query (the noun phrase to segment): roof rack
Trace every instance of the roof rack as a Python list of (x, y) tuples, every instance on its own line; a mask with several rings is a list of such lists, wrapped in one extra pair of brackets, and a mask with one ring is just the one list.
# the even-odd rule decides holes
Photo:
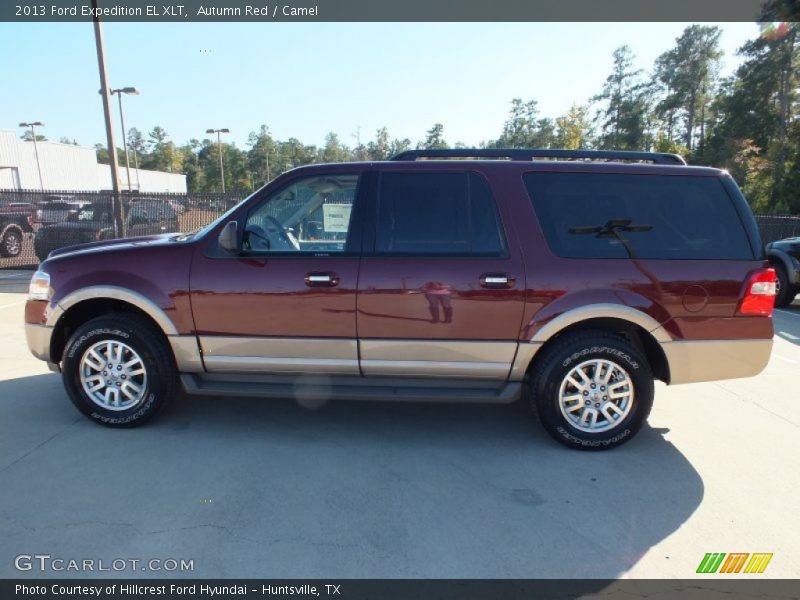
[(659, 164), (686, 165), (685, 159), (677, 154), (639, 151), (578, 150), (550, 149), (428, 149), (406, 151), (396, 155), (390, 160), (397, 161), (411, 161), (419, 159), (482, 158), (492, 158), (507, 159), (515, 161), (529, 161), (542, 159), (632, 161), (649, 162)]

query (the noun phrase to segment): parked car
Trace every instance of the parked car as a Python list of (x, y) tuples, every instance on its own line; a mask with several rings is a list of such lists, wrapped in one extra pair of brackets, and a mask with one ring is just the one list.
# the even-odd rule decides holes
[(31, 205), (23, 203), (11, 203), (0, 208), (0, 257), (11, 258), (19, 256), (22, 251), (23, 240), (32, 233), (33, 209)]
[(193, 394), (325, 400), (346, 399), (531, 403), (549, 435), (569, 447), (594, 450), (614, 447), (631, 439), (644, 423), (652, 406), (656, 378), (670, 385), (757, 375), (767, 365), (772, 347), (775, 271), (768, 265), (753, 216), (737, 185), (725, 170), (689, 166), (677, 155), (629, 152), (529, 150), (406, 151), (393, 161), (306, 166), (284, 174), (207, 226), (191, 234), (151, 236), (92, 243), (54, 251), (32, 278), (26, 317), (27, 340), (33, 354), (62, 372), (63, 384), (76, 407), (94, 421), (117, 428), (141, 424), (161, 410), (182, 388)]
[[(94, 202), (68, 215), (65, 221), (39, 228), (34, 238), (34, 247), (36, 255), (40, 261), (44, 261), (53, 250), (78, 244), (114, 238), (114, 232), (111, 200), (103, 199)], [(125, 202), (126, 232), (127, 236), (138, 236), (177, 231), (178, 225), (176, 216), (170, 204), (165, 200), (144, 198), (131, 203)]]
[(171, 201), (157, 198), (142, 197), (132, 201), (126, 215), (126, 234), (130, 236), (139, 236), (164, 233), (173, 233), (178, 231), (178, 225), (176, 212)]
[(37, 203), (37, 209), (35, 212), (35, 221), (44, 226), (62, 222), (69, 220), (71, 216), (75, 215), (82, 209), (89, 205), (91, 202), (85, 199), (79, 199), (75, 196), (71, 195), (61, 195), (56, 194), (49, 195), (43, 200)]
[(800, 237), (793, 237), (768, 243), (766, 247), (767, 256), (771, 266), (775, 269), (777, 277), (777, 285), (776, 306), (781, 307), (790, 304), (800, 292)]

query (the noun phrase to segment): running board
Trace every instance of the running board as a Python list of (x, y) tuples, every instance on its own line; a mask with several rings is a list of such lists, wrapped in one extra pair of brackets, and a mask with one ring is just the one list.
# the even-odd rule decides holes
[(432, 402), (488, 403), (509, 404), (520, 398), (522, 386), (521, 382), (496, 382), (387, 377), (327, 376), (310, 375), (300, 376), (279, 376), (195, 373), (180, 374), (185, 391), (191, 395), (247, 397), (278, 399), (317, 398), (331, 400), (399, 401)]

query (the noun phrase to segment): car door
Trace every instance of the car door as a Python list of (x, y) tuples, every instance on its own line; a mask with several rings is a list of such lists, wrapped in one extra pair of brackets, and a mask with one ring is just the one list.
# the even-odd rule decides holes
[(366, 376), (399, 375), (507, 379), (515, 356), (524, 305), (524, 271), (517, 252), (510, 251), (509, 240), (487, 181), (477, 173), (465, 171), (389, 171), (377, 173), (369, 186), (371, 202), (365, 222), (365, 250), (360, 271), (357, 302), (361, 371)]
[(359, 172), (332, 172), (300, 175), (273, 186), (263, 197), (255, 199), (238, 224), (244, 228), (241, 255), (233, 255), (220, 249), (215, 239), (199, 250), (193, 262), (191, 277), (191, 304), (205, 366), (209, 372), (310, 373), (358, 375), (355, 304), (360, 248), (354, 208), (358, 191)]

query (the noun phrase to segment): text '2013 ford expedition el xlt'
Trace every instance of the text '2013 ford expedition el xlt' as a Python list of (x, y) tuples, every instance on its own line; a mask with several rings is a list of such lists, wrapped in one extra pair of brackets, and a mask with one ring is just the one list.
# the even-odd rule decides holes
[(55, 250), (33, 276), (26, 311), (27, 340), (34, 355), (60, 369), (71, 400), (89, 418), (110, 426), (134, 426), (153, 416), (183, 388), (191, 394), (338, 399), (408, 399), (429, 401), (510, 402), (522, 397), (534, 406), (545, 428), (557, 441), (581, 449), (607, 449), (629, 440), (646, 420), (653, 400), (655, 379), (677, 384), (757, 375), (767, 364), (772, 347), (775, 274), (768, 266), (752, 214), (733, 179), (722, 170), (687, 166), (679, 156), (653, 153), (539, 150), (410, 151), (386, 162), (314, 165), (287, 172), (198, 232), (96, 242)]

